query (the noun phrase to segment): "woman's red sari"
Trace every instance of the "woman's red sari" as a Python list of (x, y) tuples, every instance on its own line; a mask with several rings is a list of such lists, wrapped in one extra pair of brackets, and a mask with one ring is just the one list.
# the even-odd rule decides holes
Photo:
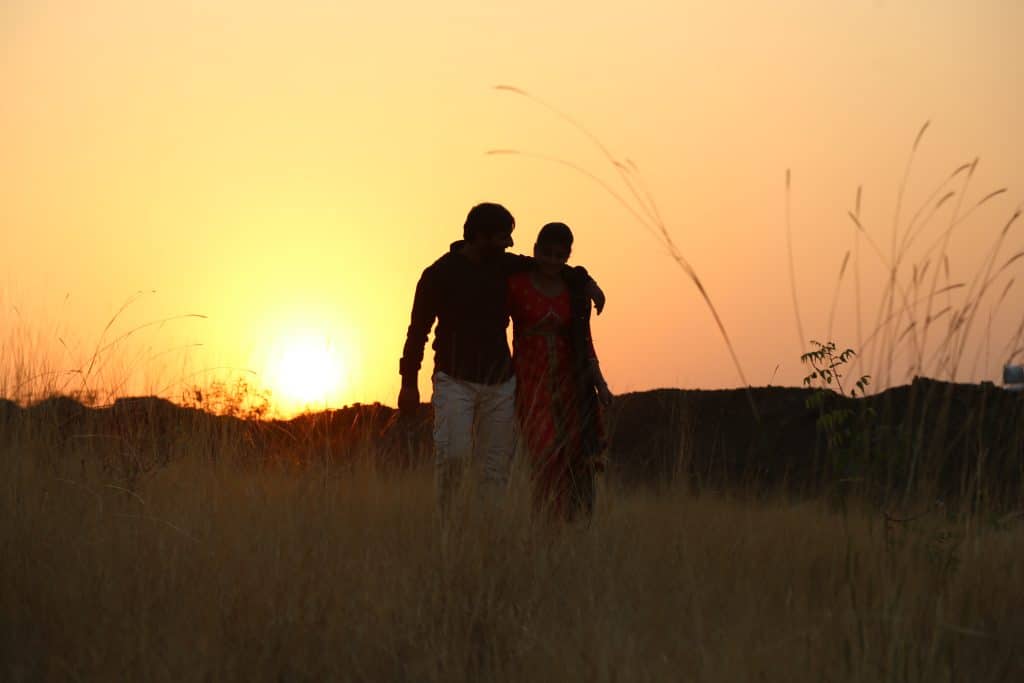
[[(534, 505), (558, 518), (572, 518), (581, 506), (589, 507), (593, 497), (593, 470), (583, 450), (580, 385), (575, 374), (576, 364), (570, 334), (571, 316), (569, 291), (565, 289), (555, 297), (545, 294), (534, 285), (530, 272), (513, 275), (508, 281), (508, 304), (514, 327), (514, 363), (516, 379), (516, 405), (521, 431), (532, 467)], [(590, 344), (589, 352), (593, 358), (593, 348)]]

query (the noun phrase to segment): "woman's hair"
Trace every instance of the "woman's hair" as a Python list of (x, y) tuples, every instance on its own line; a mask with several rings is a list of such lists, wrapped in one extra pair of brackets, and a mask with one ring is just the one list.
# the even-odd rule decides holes
[(537, 245), (554, 243), (571, 249), (573, 242), (573, 235), (571, 230), (566, 224), (559, 222), (552, 222), (544, 225), (538, 234), (536, 241)]
[(465, 240), (472, 240), (479, 236), (511, 232), (515, 225), (514, 217), (504, 206), (494, 203), (482, 203), (473, 207), (468, 214), (464, 224), (464, 230), (463, 235)]

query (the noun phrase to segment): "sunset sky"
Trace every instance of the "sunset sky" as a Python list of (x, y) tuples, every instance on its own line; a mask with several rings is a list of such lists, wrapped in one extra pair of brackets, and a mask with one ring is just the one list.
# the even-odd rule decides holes
[[(962, 163), (981, 158), (963, 198), (961, 214), (991, 191), (1007, 187), (952, 233), (950, 280), (969, 281), (1024, 198), (1024, 113), (1018, 104), (1024, 82), (1024, 3), (1014, 0), (831, 0), (508, 3), (465, 1), (366, 3), (315, 1), (7, 0), (0, 5), (0, 323), (7, 376), (16, 360), (59, 371), (80, 368), (97, 347), (142, 324), (197, 313), (142, 329), (103, 353), (103, 382), (173, 395), (186, 385), (242, 372), (277, 394), (285, 411), (313, 395), (321, 405), (379, 401), (393, 406), (399, 385), (397, 368), (415, 285), (421, 271), (458, 239), (467, 209), (481, 201), (500, 201), (516, 215), (515, 251), (527, 253), (541, 224), (561, 219), (577, 233), (572, 262), (585, 265), (608, 293), (607, 311), (594, 321), (596, 344), (613, 392), (663, 387), (716, 388), (742, 384), (709, 311), (679, 265), (609, 193), (578, 171), (531, 156), (485, 154), (491, 149), (512, 149), (571, 161), (621, 189), (614, 170), (585, 135), (536, 101), (493, 86), (513, 84), (578, 120), (617, 156), (635, 161), (679, 249), (700, 275), (726, 326), (750, 384), (798, 384), (804, 374), (787, 270), (785, 173), (791, 168), (793, 254), (805, 337), (824, 340), (837, 273), (856, 229), (848, 217), (861, 184), (865, 231), (888, 253), (899, 186), (916, 133), (930, 119), (907, 185), (903, 221)], [(1010, 290), (984, 335), (989, 310), (1012, 276), (1024, 274), (1023, 259), (1001, 276), (979, 311), (977, 346), (973, 341), (959, 379), (995, 379), (1024, 311), (1018, 284)], [(858, 346), (852, 269), (841, 287), (832, 338), (841, 346)], [(861, 240), (863, 326), (874, 320), (884, 268)], [(925, 248), (950, 224), (956, 198), (942, 207), (918, 244)], [(1024, 225), (1013, 226), (1000, 247), (998, 265), (1024, 246)], [(105, 337), (101, 331), (120, 306), (141, 290)], [(429, 398), (429, 360), (419, 386)], [(963, 173), (948, 189), (961, 192)]]

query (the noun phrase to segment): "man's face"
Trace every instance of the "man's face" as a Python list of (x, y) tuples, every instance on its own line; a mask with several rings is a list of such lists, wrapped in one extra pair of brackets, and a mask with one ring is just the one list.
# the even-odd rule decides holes
[(490, 257), (495, 257), (499, 255), (509, 248), (513, 246), (512, 232), (513, 228), (509, 228), (507, 231), (501, 230), (486, 234), (480, 238), (480, 242), (484, 255)]

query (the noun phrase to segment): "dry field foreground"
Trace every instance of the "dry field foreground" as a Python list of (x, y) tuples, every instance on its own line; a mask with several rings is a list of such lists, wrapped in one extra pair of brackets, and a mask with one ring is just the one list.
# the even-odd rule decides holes
[(443, 537), (434, 518), (430, 468), (392, 475), (320, 461), (300, 468), (245, 464), (244, 445), (210, 436), (196, 439), (194, 452), (144, 475), (130, 491), (66, 443), (63, 452), (43, 438), (7, 433), (0, 448), (0, 681), (38, 680), (643, 681), (1024, 681), (1024, 527), (1015, 517), (958, 519), (939, 510), (888, 528), (880, 511), (852, 504), (845, 512), (814, 502), (756, 501), (668, 490), (657, 494), (604, 485), (600, 509), (591, 526), (550, 527), (528, 519), (522, 474), (501, 511), (471, 505), (462, 524)]

